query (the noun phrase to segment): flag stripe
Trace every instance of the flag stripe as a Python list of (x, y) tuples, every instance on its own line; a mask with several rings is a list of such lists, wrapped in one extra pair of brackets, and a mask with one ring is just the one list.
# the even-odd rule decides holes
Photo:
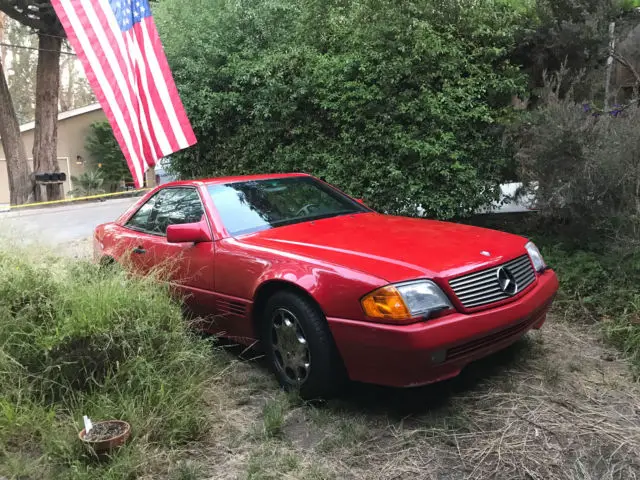
[[(187, 148), (190, 144), (185, 136), (184, 127), (180, 122), (177, 116), (177, 109), (175, 108), (176, 98), (173, 98), (168, 86), (170, 84), (175, 86), (172, 79), (170, 80), (171, 75), (169, 71), (164, 71), (159, 62), (161, 57), (166, 61), (166, 57), (156, 55), (157, 51), (163, 52), (157, 32), (153, 27), (151, 35), (147, 26), (147, 21), (154, 21), (150, 18), (139, 23), (143, 33), (144, 42), (142, 50), (150, 66), (153, 75), (156, 80), (157, 87), (168, 117), (171, 123), (172, 129), (175, 133), (180, 148)], [(177, 88), (173, 94), (177, 98)], [(167, 64), (164, 68), (168, 68)]]
[(148, 83), (155, 86), (150, 90), (149, 102), (158, 113), (159, 117), (159, 123), (163, 131), (166, 132), (167, 142), (161, 143), (161, 151), (162, 155), (167, 155), (173, 151), (176, 151), (181, 149), (177, 136), (166, 110), (167, 105), (163, 100), (158, 89), (158, 75), (153, 74), (150, 64), (145, 55), (145, 51), (140, 41), (141, 31), (137, 26), (125, 34), (130, 39), (129, 42), (137, 45), (136, 53), (140, 58), (139, 64), (144, 65), (145, 73), (145, 77)]
[(196, 139), (178, 93), (147, 0), (51, 0), (53, 5), (84, 68), (88, 79), (112, 127), (116, 138), (124, 154), (137, 187), (142, 186), (145, 171), (159, 159), (196, 143)]
[[(113, 50), (118, 62), (118, 66), (127, 76), (129, 91), (134, 102), (134, 104), (137, 96), (138, 104), (138, 110), (140, 117), (140, 122), (144, 135), (143, 141), (146, 141), (150, 149), (149, 153), (146, 157), (147, 160), (158, 158), (160, 150), (157, 146), (156, 136), (151, 134), (149, 118), (148, 117), (150, 113), (146, 107), (144, 95), (140, 95), (139, 87), (140, 83), (120, 30), (114, 15), (109, 15), (110, 11), (110, 7), (107, 0), (99, 0), (92, 3), (109, 42), (105, 47), (112, 49), (115, 43), (118, 48)], [(155, 133), (162, 136), (162, 131)]]
[[(157, 159), (167, 154), (178, 149), (175, 137), (168, 124), (164, 124), (160, 118), (154, 100), (155, 89), (150, 88), (150, 84), (153, 84), (153, 78), (149, 78), (144, 60), (141, 54), (139, 44), (127, 33), (125, 37), (127, 41), (133, 61), (136, 74), (139, 78), (143, 89), (144, 94), (142, 98), (145, 108), (149, 113), (151, 126), (155, 135), (151, 135), (154, 143)], [(174, 139), (173, 143), (169, 139)]]
[(186, 142), (182, 148), (185, 148), (196, 143), (196, 138), (182, 103), (165, 54), (154, 20), (151, 17), (145, 20), (152, 25), (147, 32), (155, 46), (154, 51), (162, 53), (157, 55), (157, 59), (168, 89), (170, 96), (172, 100), (173, 108), (179, 120)]
[(69, 40), (85, 67), (85, 72), (89, 81), (92, 85), (107, 116), (110, 120), (116, 137), (122, 149), (137, 187), (141, 186), (142, 174), (140, 160), (133, 146), (130, 130), (126, 128), (126, 123), (115, 94), (108, 80), (103, 71), (82, 25), (81, 21), (76, 12), (78, 1), (74, 5), (68, 0), (56, 0), (57, 13), (68, 35)]
[(108, 26), (101, 22), (100, 16), (105, 23), (105, 17), (94, 10), (93, 0), (81, 0), (81, 7), (84, 11), (95, 35), (96, 41), (93, 45), (104, 73), (110, 78), (114, 78), (124, 104), (123, 113), (128, 126), (132, 129), (132, 134), (134, 145), (138, 152), (146, 170), (147, 159), (152, 157), (151, 148), (148, 140), (142, 134), (140, 110), (139, 103), (132, 100), (136, 98), (132, 91), (136, 86), (125, 78), (124, 60), (116, 56), (116, 51), (113, 47), (114, 38)]

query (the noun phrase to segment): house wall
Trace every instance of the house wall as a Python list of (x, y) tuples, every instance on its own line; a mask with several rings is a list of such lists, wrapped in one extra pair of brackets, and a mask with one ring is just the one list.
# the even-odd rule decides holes
[[(85, 148), (85, 142), (90, 130), (90, 125), (95, 122), (107, 120), (102, 110), (93, 111), (58, 121), (58, 150), (57, 154), (60, 171), (67, 173), (67, 180), (64, 184), (65, 196), (73, 187), (73, 183), (70, 177), (79, 175), (84, 172), (84, 165), (75, 164), (78, 155), (87, 160), (89, 156)], [(4, 152), (0, 144), (0, 204), (9, 203), (8, 177)], [(21, 133), (27, 155), (31, 159), (34, 139), (34, 129)]]

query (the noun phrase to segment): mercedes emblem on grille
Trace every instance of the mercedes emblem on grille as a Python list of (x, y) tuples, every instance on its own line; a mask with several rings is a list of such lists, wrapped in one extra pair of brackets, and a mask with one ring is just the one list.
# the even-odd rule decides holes
[(507, 295), (512, 296), (516, 294), (518, 290), (518, 286), (515, 278), (511, 271), (505, 267), (500, 267), (497, 271), (497, 277), (498, 283), (500, 290), (507, 294)]

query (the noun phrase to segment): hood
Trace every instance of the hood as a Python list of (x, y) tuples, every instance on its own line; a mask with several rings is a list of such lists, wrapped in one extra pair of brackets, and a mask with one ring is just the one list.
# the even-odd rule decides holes
[(341, 216), (276, 228), (236, 238), (239, 242), (283, 251), (360, 271), (391, 282), (396, 282), (418, 278), (448, 278), (473, 270), (490, 267), (505, 262), (525, 253), (526, 239), (512, 234), (476, 227), (439, 221), (392, 216), (375, 213), (364, 213)]

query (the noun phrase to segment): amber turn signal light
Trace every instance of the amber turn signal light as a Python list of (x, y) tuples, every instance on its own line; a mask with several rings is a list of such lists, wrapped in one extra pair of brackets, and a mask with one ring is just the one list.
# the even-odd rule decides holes
[(361, 301), (362, 307), (366, 315), (372, 319), (389, 320), (406, 320), (412, 317), (399, 291), (393, 286), (386, 286), (375, 291), (364, 297)]

